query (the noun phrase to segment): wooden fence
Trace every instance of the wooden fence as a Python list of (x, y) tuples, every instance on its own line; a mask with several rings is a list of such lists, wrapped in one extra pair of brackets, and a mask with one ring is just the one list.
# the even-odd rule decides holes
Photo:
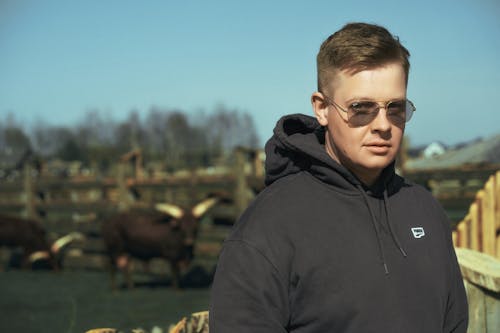
[(483, 188), (477, 192), (467, 214), (463, 220), (458, 223), (456, 229), (453, 233), (453, 240), (465, 285), (469, 306), (469, 325), (468, 332), (475, 333), (500, 332), (500, 170), (490, 176)]
[(458, 223), (456, 230), (453, 233), (453, 240), (456, 247), (466, 248), (485, 253), (500, 259), (500, 171), (497, 171), (494, 175), (490, 176), (483, 189), (477, 192), (474, 202), (471, 205), (468, 213), (462, 221)]
[[(101, 222), (116, 211), (130, 209), (153, 209), (155, 203), (164, 202), (172, 203), (184, 207), (189, 207), (213, 193), (223, 195), (225, 200), (213, 208), (206, 219), (202, 220), (195, 249), (196, 264), (199, 264), (209, 272), (213, 269), (220, 247), (232, 224), (246, 207), (255, 194), (263, 188), (263, 171), (261, 161), (252, 151), (241, 148), (235, 150), (233, 158), (234, 163), (223, 172), (207, 173), (186, 172), (178, 175), (163, 175), (159, 177), (146, 177), (137, 171), (137, 163), (133, 164), (121, 162), (116, 165), (113, 178), (79, 177), (63, 178), (35, 175), (29, 165), (25, 165), (23, 176), (16, 180), (0, 182), (0, 213), (38, 219), (48, 232), (48, 237), (51, 242), (60, 237), (72, 232), (80, 232), (86, 239), (74, 242), (64, 254), (64, 267), (70, 269), (93, 269), (100, 270), (106, 267), (105, 249), (101, 236)], [(162, 260), (155, 260), (151, 266), (151, 273), (165, 273), (168, 267)], [(0, 265), (8, 260), (9, 253), (0, 248)]]
[(223, 193), (230, 197), (236, 215), (242, 212), (254, 194), (263, 188), (263, 171), (256, 158), (248, 151), (241, 148), (235, 150), (232, 166), (226, 167), (223, 171), (205, 172), (187, 171), (179, 175), (166, 175), (159, 177), (138, 177), (137, 166), (132, 166), (126, 163), (118, 163), (114, 168), (114, 177), (81, 176), (66, 178), (42, 175), (34, 176), (30, 165), (25, 165), (22, 179), (0, 182), (0, 212), (32, 218), (52, 219), (51, 213), (71, 213), (83, 215), (103, 211), (121, 210), (133, 207), (147, 207), (159, 202), (167, 202), (183, 206), (189, 206), (202, 199), (212, 192)]
[(427, 188), (439, 201), (445, 210), (452, 223), (453, 228), (461, 221), (467, 213), (467, 210), (475, 198), (477, 192), (482, 189), (485, 183), (491, 175), (496, 173), (500, 169), (500, 165), (479, 165), (475, 166), (464, 166), (455, 168), (441, 169), (411, 170), (403, 170), (403, 175), (414, 182)]

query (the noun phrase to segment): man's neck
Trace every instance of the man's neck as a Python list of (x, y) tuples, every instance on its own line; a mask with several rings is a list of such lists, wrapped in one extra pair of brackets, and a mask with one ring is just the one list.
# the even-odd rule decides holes
[[(364, 186), (370, 187), (375, 183), (380, 176), (382, 171), (374, 172), (373, 171), (361, 170), (355, 167), (350, 161), (339, 158), (339, 154), (333, 149), (333, 145), (328, 142), (325, 144), (325, 148), (328, 155), (335, 161), (346, 168), (357, 177)], [(326, 140), (329, 140), (328, 136), (326, 136)]]

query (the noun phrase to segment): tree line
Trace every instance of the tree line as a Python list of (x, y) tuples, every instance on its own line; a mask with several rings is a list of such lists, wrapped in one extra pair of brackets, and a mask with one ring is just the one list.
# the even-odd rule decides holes
[(88, 110), (79, 122), (72, 126), (57, 126), (40, 123), (35, 124), (28, 130), (21, 125), (12, 114), (7, 115), (4, 122), (0, 121), (0, 153), (4, 163), (28, 151), (44, 160), (55, 159), (66, 161), (81, 161), (84, 166), (97, 167), (102, 173), (119, 160), (120, 156), (134, 149), (140, 149), (145, 161), (161, 162), (167, 171), (173, 171), (182, 168), (206, 167), (215, 165), (226, 157), (236, 145), (256, 148), (260, 146), (253, 118), (249, 113), (219, 105), (210, 112), (198, 112), (189, 114), (183, 110), (152, 107), (143, 115), (137, 110), (130, 111), (127, 118), (121, 122), (105, 116), (99, 109)]

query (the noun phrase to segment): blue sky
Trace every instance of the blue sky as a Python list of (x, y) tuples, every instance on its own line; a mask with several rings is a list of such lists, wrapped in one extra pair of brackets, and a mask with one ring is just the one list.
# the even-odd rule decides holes
[(316, 89), (315, 57), (322, 41), (347, 22), (360, 21), (382, 24), (399, 37), (412, 54), (408, 96), (418, 108), (406, 131), (412, 144), (422, 144), (437, 140), (450, 144), (500, 133), (500, 112), (496, 106), (500, 91), (500, 2), (496, 0), (344, 1), (129, 1), (97, 0), (75, 1), (53, 0), (0, 0), (0, 121), (5, 121), (7, 113), (11, 113), (28, 128), (39, 120), (47, 124), (71, 125), (82, 119), (87, 110), (97, 108), (119, 121), (124, 119), (133, 108), (146, 115), (151, 106), (180, 109), (195, 115), (201, 110), (210, 111), (220, 104), (252, 113), (262, 144), (271, 134), (276, 121), (283, 115), (291, 113), (311, 114), (310, 95)]

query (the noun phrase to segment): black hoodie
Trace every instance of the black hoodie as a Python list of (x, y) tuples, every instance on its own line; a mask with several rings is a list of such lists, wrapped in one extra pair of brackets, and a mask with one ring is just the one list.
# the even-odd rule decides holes
[(451, 240), (449, 222), (442, 208), (424, 188), (411, 183), (396, 175), (393, 163), (384, 170), (374, 186), (366, 187), (350, 172), (331, 158), (326, 152), (324, 144), (324, 130), (313, 117), (302, 115), (292, 115), (281, 118), (274, 131), (274, 136), (266, 143), (266, 188), (256, 198), (235, 225), (221, 252), (212, 288), (210, 310), (210, 333), (279, 332), (344, 332), (411, 333), (466, 332), (468, 311), (464, 288)]

